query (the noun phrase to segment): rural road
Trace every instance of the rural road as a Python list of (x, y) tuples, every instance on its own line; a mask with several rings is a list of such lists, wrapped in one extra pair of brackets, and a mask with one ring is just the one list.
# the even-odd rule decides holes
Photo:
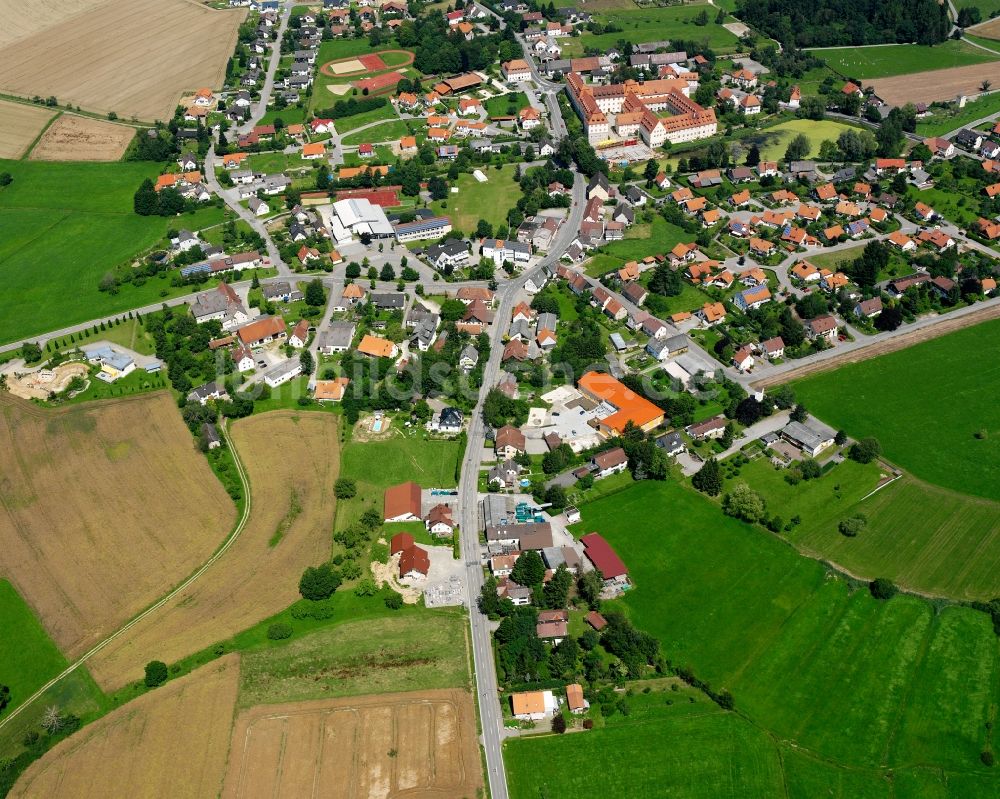
[[(219, 432), (225, 439), (233, 455), (244, 496), (244, 509), (234, 529), (214, 554), (182, 583), (133, 618), (112, 634), (94, 646), (59, 674), (50, 680), (22, 703), (0, 720), (0, 730), (39, 698), (49, 689), (78, 668), (112, 642), (122, 636), (141, 621), (161, 608), (189, 587), (226, 553), (239, 537), (249, 519), (251, 510), (251, 495), (249, 483), (243, 463), (232, 442), (225, 425), (219, 425)], [(130, 401), (134, 398), (116, 400), (122, 402)]]

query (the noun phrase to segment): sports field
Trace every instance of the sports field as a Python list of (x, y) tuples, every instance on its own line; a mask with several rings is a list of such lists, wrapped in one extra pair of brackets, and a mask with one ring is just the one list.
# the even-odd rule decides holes
[[(636, 626), (659, 637), (665, 655), (675, 663), (686, 664), (716, 689), (730, 689), (738, 711), (767, 733), (833, 766), (855, 769), (887, 769), (906, 774), (917, 763), (923, 768), (913, 776), (928, 785), (914, 796), (937, 796), (957, 774), (970, 774), (994, 791), (1000, 789), (1000, 776), (979, 764), (1000, 680), (1000, 648), (987, 615), (954, 605), (936, 612), (926, 601), (902, 595), (884, 603), (830, 575), (820, 564), (801, 556), (773, 536), (722, 515), (715, 503), (678, 484), (643, 482), (625, 491), (583, 507), (583, 528), (604, 533), (628, 566), (636, 587), (619, 602)], [(734, 768), (734, 762), (721, 755), (710, 778)], [(614, 782), (595, 784), (592, 795), (606, 794)], [(622, 766), (648, 762), (622, 755)]]
[(762, 158), (772, 160), (782, 160), (791, 140), (802, 133), (809, 139), (810, 145), (809, 157), (818, 156), (820, 146), (824, 140), (836, 141), (840, 134), (846, 130), (858, 130), (852, 126), (830, 120), (817, 121), (813, 120), (796, 119), (767, 128), (744, 139), (744, 143), (756, 143), (760, 149)]
[[(586, 33), (579, 37), (566, 38), (561, 41), (564, 58), (581, 56), (586, 48), (595, 48), (600, 51), (606, 51), (616, 46), (619, 40), (626, 40), (636, 44), (647, 41), (676, 39), (704, 41), (717, 53), (735, 52), (739, 44), (738, 37), (714, 21), (719, 9), (704, 5), (683, 5), (671, 7), (642, 9), (631, 8), (596, 14), (597, 18), (604, 23), (613, 22), (624, 30), (598, 35)], [(696, 25), (694, 20), (703, 11), (707, 12), (709, 19), (708, 24), (703, 26)], [(734, 18), (728, 17), (727, 22), (735, 22)]]
[(1000, 56), (992, 55), (984, 50), (959, 40), (949, 40), (939, 45), (927, 46), (906, 44), (864, 47), (834, 48), (824, 48), (808, 50), (814, 55), (825, 60), (828, 66), (845, 76), (860, 79), (880, 78), (941, 69), (985, 63), (998, 60)]
[(9, 171), (15, 180), (0, 193), (0, 273), (6, 289), (0, 296), (0, 344), (160, 301), (163, 296), (173, 296), (188, 289), (172, 289), (167, 280), (153, 279), (141, 287), (126, 286), (116, 296), (97, 290), (100, 279), (110, 270), (156, 244), (170, 227), (182, 224), (192, 230), (221, 221), (222, 211), (213, 207), (174, 219), (138, 216), (132, 212), (133, 194), (145, 178), (157, 175), (158, 165), (146, 163), (73, 163), (0, 160), (0, 172)]
[(515, 167), (507, 166), (501, 170), (483, 169), (489, 181), (481, 183), (468, 173), (462, 173), (452, 185), (460, 190), (456, 193), (449, 193), (446, 200), (432, 203), (431, 209), (450, 217), (454, 228), (467, 234), (474, 232), (479, 219), (484, 219), (494, 225), (494, 230), (499, 234), (498, 227), (506, 227), (507, 213), (515, 204), (520, 195), (519, 185), (514, 181)]
[[(876, 436), (886, 457), (923, 480), (967, 494), (1000, 501), (1000, 484), (995, 477), (1000, 471), (1000, 410), (995, 397), (1000, 364), (983, 356), (984, 344), (1000, 334), (1000, 321), (990, 321), (892, 353), (810, 377), (794, 384), (797, 397), (810, 411), (834, 427), (844, 429), (853, 437)], [(976, 438), (978, 432), (985, 432), (985, 438)]]

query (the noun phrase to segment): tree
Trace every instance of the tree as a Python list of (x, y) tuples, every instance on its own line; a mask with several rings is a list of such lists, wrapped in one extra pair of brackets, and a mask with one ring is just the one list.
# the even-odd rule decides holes
[(35, 342), (25, 342), (20, 348), (19, 352), (22, 358), (28, 363), (35, 363), (41, 360), (42, 356), (42, 348)]
[(880, 455), (881, 449), (879, 441), (875, 438), (871, 437), (867, 437), (857, 442), (851, 446), (848, 454), (851, 459), (864, 464), (870, 463)]
[(569, 591), (573, 582), (572, 576), (564, 564), (560, 564), (549, 581), (544, 587), (543, 592), (546, 607), (553, 609), (560, 609), (566, 607)]
[(5, 187), (9, 185), (13, 182), (13, 177), (10, 172), (3, 171), (5, 172), (0, 172), (0, 187)]
[(657, 160), (651, 158), (646, 163), (644, 170), (644, 177), (647, 182), (653, 182), (659, 172), (659, 164)]
[(53, 705), (46, 708), (41, 719), (41, 726), (51, 735), (57, 733), (63, 726), (63, 718), (58, 706)]
[(491, 223), (485, 220), (481, 219), (477, 222), (476, 237), (481, 239), (484, 238), (491, 238), (493, 234), (493, 227)]
[(158, 687), (167, 681), (169, 675), (167, 665), (161, 661), (155, 660), (146, 664), (145, 671), (144, 684), (149, 688)]
[(846, 431), (842, 430), (838, 430), (835, 436), (834, 443), (838, 446), (843, 446), (846, 442), (848, 438)]
[(402, 608), (403, 602), (402, 594), (390, 589), (386, 594), (383, 601), (386, 608), (393, 610), (398, 610)]
[(603, 589), (603, 576), (599, 569), (595, 569), (579, 576), (577, 580), (577, 591), (579, 595), (588, 605), (591, 610), (600, 610), (600, 594)]
[(760, 162), (761, 159), (760, 152), (758, 145), (752, 143), (745, 160), (745, 165), (752, 167), (757, 166)]
[(898, 592), (898, 588), (887, 578), (881, 577), (871, 581), (869, 588), (870, 592), (875, 599), (887, 600), (893, 597)]
[(357, 495), (357, 489), (356, 482), (353, 478), (341, 477), (336, 480), (335, 485), (335, 496), (339, 499), (350, 499)]
[(359, 278), (361, 274), (361, 266), (356, 262), (350, 262), (346, 268), (345, 275), (349, 280), (353, 280)]
[(533, 550), (529, 550), (519, 554), (511, 573), (511, 579), (517, 584), (530, 587), (540, 585), (543, 581), (545, 573), (545, 566), (538, 552)]
[(382, 266), (379, 277), (382, 281), (391, 281), (395, 279), (395, 271), (391, 263), (387, 262)]
[(299, 583), (299, 592), (306, 600), (319, 601), (329, 598), (336, 590), (342, 581), (338, 572), (334, 571), (329, 564), (323, 564), (317, 567), (307, 567), (303, 573)]
[(723, 500), (723, 510), (727, 515), (735, 517), (751, 523), (758, 522), (764, 518), (766, 511), (766, 505), (763, 498), (746, 483), (741, 482), (736, 485), (731, 492), (726, 495)]
[(0, 685), (0, 711), (6, 708), (9, 703), (11, 693), (9, 687), (5, 685)]
[(897, 329), (903, 323), (903, 316), (901, 308), (897, 306), (891, 306), (889, 307), (884, 307), (882, 312), (876, 317), (874, 323), (877, 330), (882, 331), (889, 331)]
[(443, 322), (452, 322), (457, 321), (463, 317), (467, 309), (465, 304), (461, 301), (457, 299), (450, 298), (443, 301), (440, 305), (440, 315)]
[(747, 397), (737, 405), (735, 417), (740, 423), (746, 427), (753, 425), (763, 417), (764, 413), (764, 405), (752, 397)]
[(808, 412), (804, 406), (800, 404), (795, 406), (790, 415), (791, 420), (800, 423), (805, 422), (808, 416)]
[(433, 200), (444, 200), (448, 195), (448, 184), (441, 176), (433, 176), (428, 182), (428, 190)]
[(841, 520), (838, 525), (838, 529), (840, 533), (847, 537), (856, 537), (859, 532), (863, 531), (867, 524), (867, 518), (862, 514), (858, 514)]
[(312, 353), (305, 348), (300, 354), (299, 358), (302, 372), (307, 375), (311, 375), (314, 368), (314, 359)]
[(135, 214), (146, 216), (155, 215), (159, 213), (159, 200), (151, 179), (147, 178), (140, 186), (136, 192), (133, 199), (133, 206)]
[(711, 496), (717, 496), (722, 491), (722, 481), (720, 468), (717, 460), (713, 457), (707, 460), (699, 470), (692, 478), (692, 485), (698, 490)]
[(307, 284), (304, 298), (307, 304), (312, 307), (321, 307), (325, 305), (326, 301), (326, 294), (322, 282), (319, 278), (315, 278)]
[(562, 734), (566, 732), (567, 726), (566, 720), (563, 714), (560, 711), (553, 716), (551, 725), (552, 731), (558, 734)]
[(801, 160), (807, 156), (811, 147), (809, 139), (803, 134), (799, 134), (791, 140), (786, 149), (784, 157), (785, 161), (792, 161)]

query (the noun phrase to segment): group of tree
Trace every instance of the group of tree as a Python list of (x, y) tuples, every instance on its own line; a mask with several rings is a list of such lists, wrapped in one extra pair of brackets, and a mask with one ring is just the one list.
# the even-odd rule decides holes
[(937, 44), (947, 40), (950, 28), (946, 5), (933, 0), (821, 0), (808, 4), (792, 0), (737, 0), (737, 16), (753, 28), (766, 34), (786, 47), (800, 48), (913, 42), (926, 45)]

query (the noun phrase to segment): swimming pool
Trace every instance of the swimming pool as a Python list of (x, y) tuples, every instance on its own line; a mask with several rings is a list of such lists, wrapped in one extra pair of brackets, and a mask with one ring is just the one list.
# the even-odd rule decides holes
[(372, 426), (372, 432), (380, 433), (383, 427), (385, 420), (383, 419), (377, 419)]

